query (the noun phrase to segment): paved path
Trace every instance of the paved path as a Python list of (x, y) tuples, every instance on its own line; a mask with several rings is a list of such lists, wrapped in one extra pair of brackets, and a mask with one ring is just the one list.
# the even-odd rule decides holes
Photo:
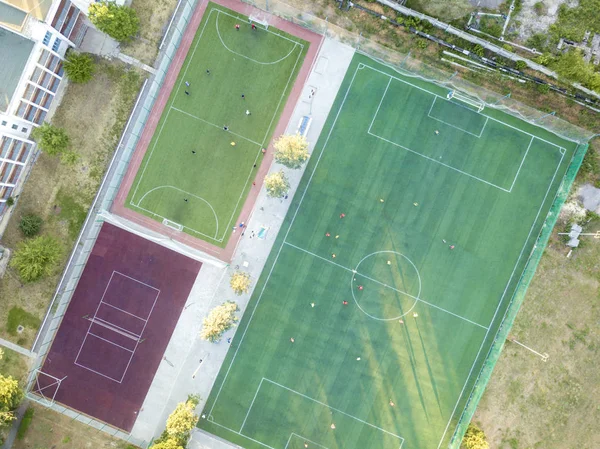
[(0, 338), (0, 346), (2, 346), (9, 349), (19, 353), (27, 357), (32, 358), (36, 358), (37, 354), (29, 350), (15, 344), (9, 341), (2, 338)]
[[(250, 273), (254, 283), (258, 280), (292, 199), (283, 200), (268, 198), (263, 188), (252, 212), (245, 235), (240, 241), (230, 266), (220, 267), (209, 265), (203, 266), (159, 368), (132, 431), (134, 437), (148, 441), (162, 432), (167, 418), (178, 402), (184, 401), (189, 394), (199, 394), (202, 399), (197, 410), (201, 411), (214, 383), (229, 348), (227, 340), (235, 335), (236, 327), (225, 334), (221, 342), (215, 344), (200, 340), (198, 336), (203, 318), (215, 306), (228, 300), (236, 301), (242, 315), (253, 292), (236, 297), (229, 286), (229, 277), (238, 266)], [(312, 151), (324, 125), (354, 53), (354, 48), (330, 39), (325, 39), (315, 62), (314, 69), (309, 76), (287, 126), (286, 133), (294, 133), (302, 116), (308, 115), (313, 118), (307, 137)], [(236, 447), (198, 430), (194, 435), (194, 449), (206, 448), (215, 449)], [(289, 198), (293, 197), (305, 169), (291, 171), (273, 162), (269, 172), (278, 171), (283, 168), (290, 180), (291, 188)], [(269, 227), (267, 239), (249, 238), (252, 232), (257, 232), (262, 226)], [(311, 90), (315, 90), (315, 95), (310, 95)]]

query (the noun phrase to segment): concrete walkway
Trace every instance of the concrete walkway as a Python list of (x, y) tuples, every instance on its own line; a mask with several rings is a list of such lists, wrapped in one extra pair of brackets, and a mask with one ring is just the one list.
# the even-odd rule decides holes
[(16, 344), (2, 338), (0, 338), (0, 346), (2, 346), (6, 348), (14, 351), (27, 357), (32, 358), (36, 358), (37, 354), (29, 350), (17, 345)]
[[(284, 200), (269, 198), (263, 189), (260, 194), (230, 267), (222, 268), (205, 264), (202, 268), (158, 370), (131, 433), (134, 437), (148, 441), (162, 432), (167, 418), (178, 402), (184, 401), (189, 394), (200, 394), (201, 401), (197, 410), (201, 411), (208, 397), (229, 348), (228, 339), (234, 336), (236, 328), (225, 334), (222, 341), (215, 344), (200, 340), (198, 336), (204, 316), (215, 306), (229, 300), (236, 301), (242, 315), (253, 292), (237, 297), (229, 286), (230, 274), (239, 267), (250, 273), (254, 284), (259, 278), (289, 207), (291, 199)], [(301, 117), (308, 115), (313, 118), (307, 137), (311, 153), (321, 132), (354, 53), (354, 48), (326, 38), (286, 129), (287, 134), (295, 133)], [(198, 430), (193, 434), (194, 448), (208, 448), (215, 449), (237, 447)], [(305, 169), (290, 170), (275, 163), (270, 168), (271, 172), (283, 169), (289, 177), (291, 186), (289, 198), (293, 197)], [(257, 233), (262, 226), (268, 227), (268, 234), (265, 240), (249, 237), (253, 231)], [(309, 95), (313, 89), (316, 95)]]

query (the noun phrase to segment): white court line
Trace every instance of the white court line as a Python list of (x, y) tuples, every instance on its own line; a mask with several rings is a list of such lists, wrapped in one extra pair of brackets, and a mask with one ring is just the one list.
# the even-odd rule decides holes
[(132, 277), (125, 274), (121, 272), (115, 270), (114, 273), (116, 273), (131, 280), (141, 284), (145, 286), (155, 290), (160, 293), (160, 289), (154, 287), (144, 282)]
[[(185, 80), (186, 76), (207, 26), (209, 24), (211, 14), (215, 11), (219, 14), (224, 14), (236, 18), (238, 17), (216, 8), (212, 8), (208, 14), (208, 18), (204, 23), (195, 45), (189, 56), (188, 62), (186, 66), (180, 81), (175, 91), (175, 95), (171, 94), (171, 99), (167, 113), (159, 131), (151, 151), (130, 201), (130, 206), (136, 207), (156, 217), (169, 220), (169, 217), (165, 217), (153, 211), (148, 210), (134, 204), (138, 188), (141, 183), (154, 151), (160, 139), (164, 127), (170, 113), (171, 109), (175, 109), (185, 114), (192, 115), (174, 107), (173, 105)], [(287, 83), (280, 97), (279, 102), (273, 113), (270, 124), (266, 131), (262, 143), (258, 143), (239, 135), (235, 134), (239, 137), (249, 141), (260, 146), (259, 150), (255, 158), (255, 163), (261, 155), (261, 149), (262, 149), (284, 98), (305, 46), (301, 43), (269, 30), (263, 30), (260, 32), (265, 32), (294, 43), (293, 49), (300, 47), (295, 64), (289, 75)], [(219, 243), (223, 242), (232, 222), (235, 218), (235, 214), (240, 202), (244, 196), (244, 192), (248, 186), (252, 176), (252, 171), (250, 169), (246, 182), (242, 188), (240, 194), (227, 224), (224, 228), (223, 234), (221, 238), (217, 239), (194, 229), (188, 226), (181, 225), (187, 230), (201, 236)], [(192, 116), (200, 120), (205, 121), (198, 117)], [(206, 123), (217, 126), (209, 122)]]
[(172, 109), (204, 123), (221, 130), (226, 133), (234, 135), (257, 146), (261, 146), (261, 144), (251, 139), (245, 137), (230, 130), (227, 131), (223, 130), (223, 126), (217, 125), (213, 123), (182, 110), (176, 107), (171, 106), (171, 110)]
[[(417, 301), (451, 315), (481, 328), (487, 330), (488, 328), (467, 318), (452, 312), (448, 310), (417, 297), (406, 292), (372, 278), (359, 272), (343, 266), (330, 260), (305, 249), (297, 246), (286, 241), (283, 242), (285, 244), (310, 255), (339, 267), (373, 282), (407, 296)], [(396, 319), (379, 319), (372, 317), (370, 317), (382, 321), (390, 321)]]
[(122, 383), (120, 381), (97, 371), (93, 369), (75, 362), (75, 365), (101, 376), (114, 381), (118, 383)]
[[(532, 144), (535, 138), (533, 137), (532, 137), (520, 164), (514, 179), (509, 190), (512, 191), (522, 167), (528, 154)], [(563, 152), (561, 148), (561, 154), (564, 154), (564, 150)]]
[[(273, 65), (278, 63), (289, 57), (299, 43), (294, 42), (294, 44), (288, 54), (279, 59), (275, 61), (269, 62), (262, 62), (251, 58), (237, 52), (229, 48), (225, 43), (220, 33), (219, 26), (219, 14), (218, 12), (215, 24), (217, 34), (222, 45), (230, 52), (243, 58), (255, 63), (262, 65)], [(214, 8), (211, 12), (215, 10)]]
[(109, 303), (102, 301), (101, 302), (101, 303), (108, 306), (127, 314), (142, 321), (147, 321), (147, 319), (142, 318), (136, 315), (124, 310)]
[[(459, 395), (455, 406), (451, 414), (437, 449), (440, 449), (444, 438), (446, 434), (455, 412), (462, 397), (467, 384), (471, 378), (471, 375), (476, 364), (484, 344), (491, 329), (497, 314), (503, 302), (520, 260), (523, 255), (526, 246), (530, 238), (536, 223), (558, 172), (562, 164), (565, 153), (561, 152), (561, 157), (542, 202), (525, 241), (513, 269), (496, 309), (473, 363), (462, 389)], [(474, 388), (481, 373), (480, 369), (480, 373), (474, 383), (473, 388)], [(500, 329), (499, 325), (495, 335), (497, 335)], [(490, 345), (490, 350), (494, 346)]]
[(89, 335), (93, 336), (99, 339), (118, 347), (122, 349), (132, 353), (134, 351), (104, 338), (97, 335), (92, 332), (89, 332)]
[[(442, 97), (435, 96), (429, 111), (428, 113), (428, 117), (439, 122), (473, 136), (480, 139), (484, 131), (488, 122), (489, 118), (486, 116), (485, 122), (478, 135), (461, 128), (455, 125), (453, 125), (441, 119), (431, 115), (431, 113), (436, 102), (437, 98), (441, 98)], [(475, 112), (468, 108), (464, 108), (476, 114), (484, 115), (479, 112)], [(450, 102), (454, 105), (458, 107), (463, 107), (463, 106), (453, 102)]]

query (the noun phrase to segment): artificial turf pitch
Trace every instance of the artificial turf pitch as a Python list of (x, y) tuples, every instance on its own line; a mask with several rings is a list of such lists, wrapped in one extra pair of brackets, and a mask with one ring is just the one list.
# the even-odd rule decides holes
[(433, 449), (447, 447), (550, 207), (577, 145), (486, 107), (482, 114), (446, 99), (447, 90), (419, 80), (405, 77), (359, 54), (353, 60), (286, 219), (206, 405), (200, 427), (246, 448), (300, 449), (304, 447), (335, 449)]
[(271, 27), (266, 31), (260, 24), (252, 31), (247, 17), (218, 5), (209, 3), (171, 95), (126, 200), (126, 207), (162, 222), (166, 219), (182, 226), (184, 232), (218, 246), (225, 247), (261, 162), (262, 148), (267, 146), (305, 56), (308, 44), (302, 40)]

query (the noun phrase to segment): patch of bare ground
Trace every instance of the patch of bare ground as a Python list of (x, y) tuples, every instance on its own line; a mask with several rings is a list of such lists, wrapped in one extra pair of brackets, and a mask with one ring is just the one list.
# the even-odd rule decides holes
[(26, 326), (21, 334), (9, 330), (8, 317), (11, 309), (18, 307), (24, 309), (34, 322), (42, 319), (57, 286), (58, 281), (103, 175), (112, 155), (141, 85), (141, 78), (138, 72), (126, 68), (122, 63), (100, 60), (93, 80), (84, 85), (70, 84), (52, 123), (65, 128), (70, 137), (73, 149), (80, 155), (79, 160), (73, 165), (65, 165), (56, 158), (41, 153), (24, 188), (2, 241), (5, 246), (14, 249), (24, 238), (18, 228), (19, 219), (24, 214), (35, 213), (44, 219), (42, 233), (54, 236), (62, 243), (63, 249), (62, 261), (53, 275), (32, 283), (22, 284), (14, 271), (10, 270), (0, 281), (0, 336), (26, 347), (31, 344), (37, 331), (37, 326)]
[(136, 12), (140, 20), (140, 35), (130, 43), (122, 44), (121, 48), (122, 52), (147, 64), (153, 66), (155, 60), (158, 53), (158, 48), (177, 4), (177, 0), (133, 0), (131, 6)]
[(32, 402), (33, 414), (31, 423), (22, 439), (16, 439), (12, 449), (133, 449), (137, 448), (113, 437), (102, 431), (97, 430), (78, 421), (36, 404)]
[[(600, 332), (597, 325), (600, 320), (600, 243), (589, 236), (583, 243), (583, 247), (575, 250), (571, 258), (567, 258), (568, 249), (558, 237), (555, 231), (527, 293), (526, 298), (511, 333), (517, 340), (550, 357), (545, 363), (537, 356), (511, 342), (507, 342), (475, 416), (487, 435), (492, 449), (537, 448), (542, 449), (562, 449), (570, 447), (589, 449), (600, 447), (600, 433), (597, 426), (600, 421), (600, 372), (597, 365), (600, 358)], [(596, 217), (586, 228), (586, 232), (600, 231), (600, 220)]]

